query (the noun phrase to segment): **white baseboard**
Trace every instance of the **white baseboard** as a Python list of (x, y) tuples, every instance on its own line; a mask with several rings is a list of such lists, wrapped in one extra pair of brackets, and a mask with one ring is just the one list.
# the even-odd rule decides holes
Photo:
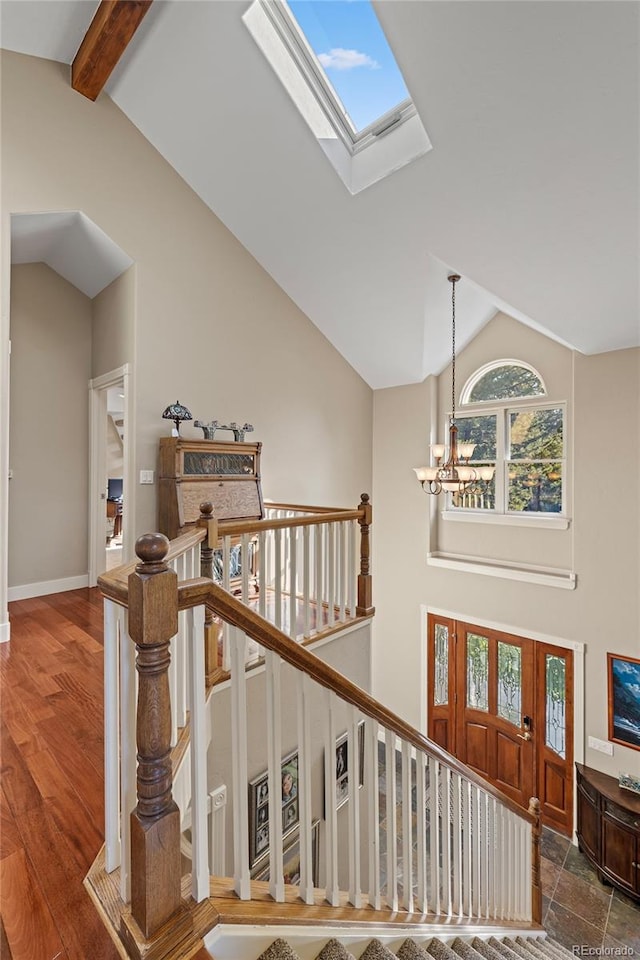
[(21, 600), (83, 588), (89, 585), (88, 573), (78, 576), (55, 580), (26, 584), (8, 588), (8, 601)]
[(0, 624), (0, 643), (4, 643), (10, 641), (10, 622), (8, 621)]

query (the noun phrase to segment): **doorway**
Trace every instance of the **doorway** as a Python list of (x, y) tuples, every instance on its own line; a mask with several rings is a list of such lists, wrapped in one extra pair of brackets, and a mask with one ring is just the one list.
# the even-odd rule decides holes
[(429, 613), (428, 618), (427, 698), (428, 706), (428, 736), (526, 809), (532, 796), (539, 797), (543, 823), (568, 835), (572, 834), (573, 818), (573, 650)]
[(132, 509), (133, 480), (132, 475), (133, 459), (131, 452), (133, 430), (132, 389), (130, 364), (90, 381), (90, 503), (89, 586), (95, 586), (98, 576), (106, 570), (128, 561), (132, 555), (133, 532)]

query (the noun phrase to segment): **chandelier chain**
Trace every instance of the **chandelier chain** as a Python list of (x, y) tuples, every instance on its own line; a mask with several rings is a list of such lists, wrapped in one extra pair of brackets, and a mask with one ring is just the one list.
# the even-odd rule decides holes
[(452, 278), (452, 410), (451, 423), (455, 422), (455, 288), (456, 280)]

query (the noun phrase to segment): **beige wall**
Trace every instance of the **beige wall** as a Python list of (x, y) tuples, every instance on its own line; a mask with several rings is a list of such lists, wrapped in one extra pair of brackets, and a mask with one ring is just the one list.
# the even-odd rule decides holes
[(10, 463), (13, 473), (9, 497), (9, 587), (87, 575), (88, 420), (87, 385), (91, 369), (91, 301), (43, 263), (14, 266), (11, 277), (12, 298), (11, 327)]
[[(188, 405), (196, 419), (254, 423), (255, 433), (249, 438), (263, 441), (263, 488), (267, 498), (354, 506), (371, 482), (372, 391), (248, 253), (105, 95), (94, 104), (72, 91), (66, 66), (2, 51), (3, 231), (10, 213), (80, 209), (135, 260), (135, 328), (133, 338), (136, 414), (136, 469), (156, 469), (157, 439), (170, 431), (160, 414), (176, 398)], [(102, 319), (96, 325), (94, 375), (123, 356), (133, 343), (129, 326), (112, 344)], [(156, 528), (156, 487), (136, 487), (136, 525), (138, 533)], [(202, 436), (189, 424), (183, 429), (184, 436)], [(133, 270), (121, 283), (133, 284)]]
[(135, 323), (135, 264), (100, 292), (92, 301), (92, 369), (91, 376), (95, 378), (111, 372), (127, 363), (134, 363)]
[[(585, 643), (585, 735), (607, 740), (606, 651), (640, 657), (639, 582), (639, 378), (640, 350), (629, 350), (589, 357), (578, 356), (507, 318), (498, 317), (460, 356), (460, 388), (474, 368), (490, 359), (511, 357), (531, 361), (546, 378), (550, 397), (568, 400), (573, 430), (574, 475), (570, 531), (544, 531), (505, 526), (496, 531), (486, 525), (442, 522), (448, 550), (453, 536), (447, 528), (455, 526), (456, 552), (479, 556), (504, 555), (520, 561), (572, 567), (578, 578), (575, 591), (427, 566), (426, 553), (441, 548), (437, 525), (429, 540), (430, 498), (421, 491), (411, 467), (427, 463), (431, 408), (431, 382), (374, 393), (374, 587), (376, 603), (374, 689), (378, 697), (417, 726), (424, 722), (423, 704), (424, 682), (422, 605), (447, 610), (471, 621), (496, 622), (535, 634)], [(640, 753), (615, 744), (613, 758), (586, 748), (585, 763), (615, 775), (621, 770), (640, 771)], [(600, 470), (603, 462), (620, 449), (613, 471), (626, 479), (619, 483), (607, 481)], [(450, 389), (450, 372), (441, 377)]]

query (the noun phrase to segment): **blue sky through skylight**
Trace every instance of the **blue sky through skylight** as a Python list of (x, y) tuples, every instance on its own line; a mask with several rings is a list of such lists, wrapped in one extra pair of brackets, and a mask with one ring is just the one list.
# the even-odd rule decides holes
[(289, 0), (288, 5), (358, 132), (376, 120), (410, 96), (391, 50), (369, 0)]

